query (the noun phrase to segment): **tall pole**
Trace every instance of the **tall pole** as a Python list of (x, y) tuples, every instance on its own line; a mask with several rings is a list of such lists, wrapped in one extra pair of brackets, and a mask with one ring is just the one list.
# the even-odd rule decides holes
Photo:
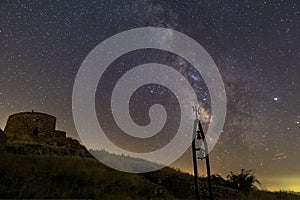
[(194, 171), (194, 176), (195, 186), (195, 190), (196, 200), (200, 200), (198, 185), (198, 177), (197, 162), (196, 152), (195, 143), (195, 139), (194, 137), (192, 144), (193, 159)]
[[(195, 143), (196, 137), (194, 136), (196, 136), (195, 132), (196, 133), (198, 121), (196, 117), (196, 120), (194, 122), (194, 127), (193, 134), (194, 132), (192, 144), (193, 166), (194, 170), (194, 172), (195, 191), (195, 194), (196, 200), (200, 200), (199, 190), (198, 185), (198, 176), (197, 161), (196, 148)], [(197, 113), (196, 116), (197, 118)]]
[(213, 200), (212, 190), (211, 179), (211, 175), (209, 159), (208, 148), (207, 142), (205, 138), (205, 134), (204, 133), (199, 119), (198, 127), (199, 125), (199, 129), (201, 136), (202, 139), (204, 144), (205, 154), (206, 165), (207, 173), (208, 182), (209, 190), (209, 199), (212, 200)]

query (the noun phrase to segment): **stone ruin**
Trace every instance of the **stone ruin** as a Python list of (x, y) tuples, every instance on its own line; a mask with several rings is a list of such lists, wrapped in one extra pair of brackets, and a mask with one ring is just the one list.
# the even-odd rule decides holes
[(9, 116), (6, 126), (4, 130), (5, 134), (7, 135), (10, 140), (34, 141), (43, 141), (53, 137), (57, 137), (57, 138), (61, 137), (66, 138), (66, 132), (60, 131), (55, 130), (56, 122), (56, 118), (53, 116), (47, 114), (35, 112), (23, 112), (25, 113), (20, 113)]
[(71, 155), (86, 156), (90, 156), (88, 152), (85, 147), (81, 145), (78, 141), (69, 137), (66, 137), (66, 132), (62, 131), (56, 130), (56, 118), (48, 114), (36, 112), (32, 111), (33, 112), (24, 112), (11, 115), (8, 119), (4, 132), (6, 135), (8, 140), (4, 150), (7, 152), (21, 154), (25, 154), (29, 153), (34, 154), (48, 154)]

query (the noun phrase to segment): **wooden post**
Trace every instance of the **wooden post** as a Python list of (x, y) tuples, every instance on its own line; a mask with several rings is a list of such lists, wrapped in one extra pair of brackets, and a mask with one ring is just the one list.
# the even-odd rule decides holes
[(211, 179), (211, 175), (209, 159), (208, 148), (207, 142), (205, 138), (205, 134), (204, 133), (199, 119), (198, 127), (199, 125), (199, 132), (200, 130), (201, 137), (203, 141), (205, 152), (206, 167), (207, 171), (207, 175), (209, 190), (209, 199), (212, 200), (213, 200), (212, 190)]
[(194, 174), (195, 190), (196, 200), (200, 200), (198, 185), (198, 176), (197, 161), (196, 153), (195, 142), (195, 136), (192, 143), (192, 150), (193, 158)]
[(192, 148), (193, 163), (194, 173), (194, 178), (195, 190), (195, 194), (196, 200), (200, 200), (199, 190), (198, 185), (198, 177), (197, 160), (197, 156), (196, 151), (197, 151), (195, 143), (197, 131), (198, 123), (199, 119), (198, 121), (197, 111), (196, 114), (196, 119), (194, 121), (193, 135)]

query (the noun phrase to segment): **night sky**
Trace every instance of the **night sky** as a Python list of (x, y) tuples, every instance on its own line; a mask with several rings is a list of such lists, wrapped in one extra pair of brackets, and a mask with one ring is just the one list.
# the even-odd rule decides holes
[[(300, 66), (300, 4), (298, 0), (290, 1), (214, 1), (208, 0), (184, 2), (180, 1), (90, 1), (86, 2), (50, 1), (7, 1), (0, 2), (0, 126), (3, 130), (9, 114), (33, 110), (48, 113), (57, 117), (57, 129), (67, 131), (69, 136), (78, 138), (72, 115), (72, 90), (76, 74), (81, 64), (92, 49), (105, 39), (118, 33), (130, 29), (149, 26), (169, 28), (184, 33), (201, 44), (213, 58), (223, 78), (227, 95), (227, 116), (222, 135), (210, 155), (212, 172), (225, 176), (231, 172), (239, 172), (242, 168), (255, 170), (257, 177), (268, 190), (292, 190), (300, 192)], [(126, 54), (112, 63), (119, 69), (108, 73), (108, 82), (120, 75), (123, 68), (153, 61), (171, 65), (188, 79), (195, 89), (199, 102), (202, 106), (204, 114), (210, 114), (210, 96), (202, 79), (185, 60), (173, 54), (157, 50), (146, 49)], [(173, 122), (167, 127), (160, 144), (152, 140), (152, 145), (144, 149), (135, 145), (130, 147), (130, 138), (124, 139), (120, 136), (116, 143), (134, 151), (153, 150), (168, 142), (177, 126), (176, 117), (179, 111), (172, 107), (177, 103), (167, 89), (153, 84), (139, 89), (135, 94), (132, 105), (134, 121), (141, 125), (147, 124), (147, 117), (142, 114), (147, 111), (142, 102), (146, 99), (153, 98), (168, 108)], [(101, 89), (99, 82), (96, 98), (98, 121), (105, 120), (108, 125), (111, 121), (102, 113), (101, 106), (109, 90), (108, 88)], [(190, 172), (192, 168), (191, 150), (189, 150), (171, 166)], [(200, 174), (205, 174), (204, 162), (200, 162)], [(106, 126), (107, 129), (113, 130), (113, 127)]]

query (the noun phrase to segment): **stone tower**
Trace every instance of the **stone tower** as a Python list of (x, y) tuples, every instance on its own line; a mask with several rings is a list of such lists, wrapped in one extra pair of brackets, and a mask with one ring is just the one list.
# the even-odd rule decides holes
[(12, 140), (33, 141), (40, 140), (44, 138), (51, 137), (65, 137), (67, 133), (60, 131), (55, 131), (56, 121), (56, 117), (43, 113), (35, 112), (31, 112), (26, 112), (14, 114), (9, 117), (4, 131), (8, 138), (8, 139)]

